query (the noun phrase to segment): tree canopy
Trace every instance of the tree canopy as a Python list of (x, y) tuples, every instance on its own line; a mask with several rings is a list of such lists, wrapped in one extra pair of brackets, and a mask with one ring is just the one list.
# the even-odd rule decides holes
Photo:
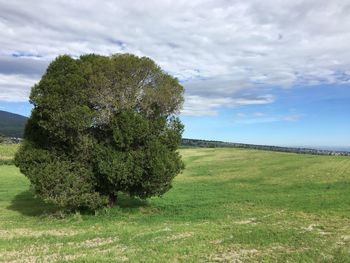
[(15, 159), (16, 164), (29, 179), (37, 195), (60, 206), (74, 209), (79, 208), (95, 209), (109, 204), (113, 207), (118, 192), (123, 192), (136, 197), (145, 198), (156, 195), (161, 195), (170, 189), (172, 180), (183, 168), (183, 164), (177, 151), (183, 130), (183, 125), (176, 116), (183, 104), (183, 88), (175, 78), (166, 73), (150, 59), (146, 57), (139, 57), (129, 54), (117, 54), (109, 57), (91, 54), (74, 59), (66, 55), (57, 57), (49, 66), (39, 83), (32, 88), (30, 100), (34, 107), (25, 128), (24, 141)]

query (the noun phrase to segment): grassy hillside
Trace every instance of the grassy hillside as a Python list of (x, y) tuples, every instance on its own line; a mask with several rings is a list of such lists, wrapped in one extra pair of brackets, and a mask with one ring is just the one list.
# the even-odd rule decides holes
[(60, 262), (72, 261), (77, 262), (185, 262), (350, 262), (350, 157), (313, 156), (240, 149), (202, 149), (181, 149), (187, 167), (184, 173), (176, 178), (173, 189), (162, 198), (153, 198), (146, 202), (123, 197), (118, 208), (110, 210), (100, 211), (94, 215), (85, 215), (77, 214), (61, 217), (55, 208), (36, 199), (29, 190), (29, 183), (16, 167), (7, 165), (0, 166), (0, 261), (31, 262), (55, 261)]
[(23, 134), (24, 126), (27, 120), (27, 118), (23, 116), (0, 110), (0, 134), (2, 134), (8, 137), (22, 137)]

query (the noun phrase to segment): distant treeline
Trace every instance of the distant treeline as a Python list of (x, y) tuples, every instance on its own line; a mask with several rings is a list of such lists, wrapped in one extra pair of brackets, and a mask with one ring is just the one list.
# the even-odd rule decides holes
[[(238, 143), (227, 142), (211, 140), (205, 140), (182, 138), (182, 147), (185, 148), (197, 147), (206, 148), (217, 148), (221, 147), (232, 148), (242, 148), (264, 150), (271, 151), (284, 152), (306, 154), (322, 155), (345, 156), (350, 156), (350, 151), (327, 150), (306, 148), (288, 147), (275, 146), (250, 144)], [(0, 134), (0, 143), (11, 144), (16, 144), (21, 142), (22, 140), (21, 138), (11, 137), (6, 137)]]
[(344, 151), (323, 150), (319, 149), (302, 148), (288, 147), (273, 146), (265, 145), (259, 145), (239, 143), (224, 142), (220, 141), (204, 140), (193, 139), (183, 138), (182, 141), (182, 147), (202, 147), (211, 148), (222, 147), (239, 148), (243, 148), (263, 150), (272, 151), (283, 152), (298, 153), (303, 154), (326, 155), (330, 155), (339, 156), (337, 155), (346, 156), (350, 156), (350, 152)]

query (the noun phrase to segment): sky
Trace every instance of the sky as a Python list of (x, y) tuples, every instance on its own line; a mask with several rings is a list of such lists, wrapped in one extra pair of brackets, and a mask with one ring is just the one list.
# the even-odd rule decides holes
[(350, 45), (350, 0), (296, 0), (292, 1), (252, 0), (239, 1), (231, 0), (195, 0), (99, 1), (95, 0), (79, 1), (70, 0), (50, 1), (0, 0), (0, 109), (29, 116), (31, 109), (28, 99), (31, 87), (39, 81), (49, 63), (59, 54), (67, 54), (76, 57), (89, 53), (108, 55), (116, 53), (131, 53), (152, 58), (165, 71), (178, 78), (185, 89), (185, 101), (180, 117), (185, 125), (184, 137), (246, 143), (291, 146), (323, 146), (350, 147)]

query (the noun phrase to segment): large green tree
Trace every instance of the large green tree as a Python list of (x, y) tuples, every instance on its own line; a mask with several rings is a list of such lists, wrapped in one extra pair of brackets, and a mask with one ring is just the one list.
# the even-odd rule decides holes
[(129, 54), (117, 54), (110, 57), (91, 54), (82, 56), (77, 60), (66, 55), (57, 57), (49, 66), (39, 83), (32, 88), (30, 100), (34, 107), (25, 128), (24, 140), (14, 161), (23, 174), (28, 177), (37, 195), (60, 206), (73, 209), (82, 208), (94, 209), (108, 204), (114, 206), (119, 191), (136, 197), (145, 198), (156, 195), (161, 195), (170, 189), (172, 180), (183, 168), (183, 164), (177, 151), (183, 130), (183, 125), (176, 116), (183, 104), (183, 88), (176, 79), (166, 73), (150, 59)]

